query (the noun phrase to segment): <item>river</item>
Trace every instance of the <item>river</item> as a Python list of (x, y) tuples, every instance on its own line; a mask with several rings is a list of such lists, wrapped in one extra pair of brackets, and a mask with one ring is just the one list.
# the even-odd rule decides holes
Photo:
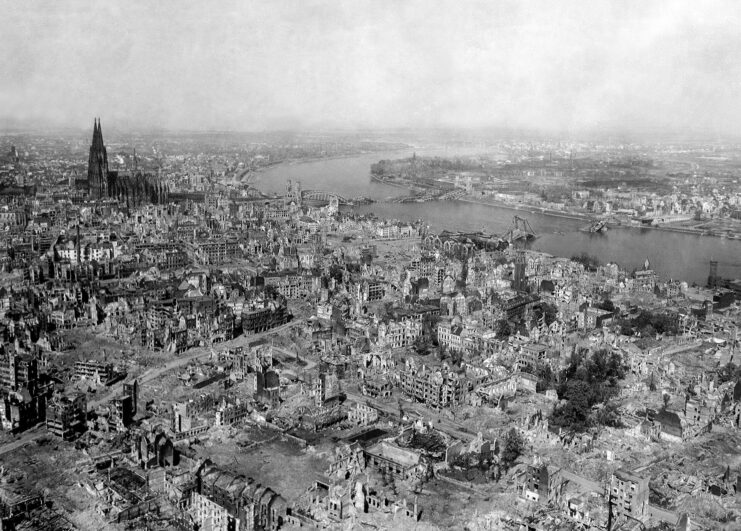
[[(530, 244), (530, 248), (555, 255), (568, 257), (584, 253), (594, 256), (604, 263), (615, 262), (628, 270), (641, 267), (648, 257), (652, 267), (665, 279), (677, 279), (704, 285), (707, 279), (711, 257), (718, 261), (718, 275), (729, 278), (741, 278), (741, 241), (708, 236), (701, 236), (647, 228), (615, 228), (603, 234), (593, 234), (580, 230), (587, 224), (583, 221), (515, 210), (503, 207), (454, 201), (404, 204), (379, 202), (354, 208), (359, 212), (372, 212), (380, 217), (408, 221), (422, 219), (434, 230), (482, 230), (500, 235), (507, 231), (515, 214), (527, 219), (538, 237)], [(367, 196), (379, 201), (405, 194), (406, 190), (370, 181), (370, 164), (382, 159), (400, 158), (411, 156), (412, 150), (394, 152), (383, 152), (349, 157), (279, 165), (267, 169), (256, 176), (255, 187), (267, 193), (283, 193), (287, 179), (299, 180), (303, 188), (331, 191), (346, 197)], [(418, 155), (454, 156), (442, 150), (421, 149), (416, 151)], [(461, 152), (457, 150), (454, 155), (469, 155), (475, 152)]]

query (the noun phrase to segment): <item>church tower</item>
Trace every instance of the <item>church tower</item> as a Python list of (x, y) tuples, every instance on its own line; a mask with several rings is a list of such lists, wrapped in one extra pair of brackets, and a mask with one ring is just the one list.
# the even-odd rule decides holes
[(514, 276), (513, 289), (517, 291), (525, 291), (527, 284), (525, 262), (525, 257), (524, 253), (520, 250), (516, 254), (514, 266)]
[(710, 269), (708, 278), (707, 287), (712, 288), (718, 287), (718, 261), (711, 257), (710, 262)]
[(103, 141), (100, 120), (96, 119), (94, 122), (94, 129), (91, 147), (90, 147), (87, 182), (90, 197), (94, 199), (99, 199), (108, 197), (108, 168), (107, 153)]

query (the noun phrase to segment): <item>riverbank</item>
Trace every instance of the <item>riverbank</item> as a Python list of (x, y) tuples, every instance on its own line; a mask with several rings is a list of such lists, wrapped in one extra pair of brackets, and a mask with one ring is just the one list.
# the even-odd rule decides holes
[[(486, 201), (469, 197), (463, 197), (452, 200), (481, 205), (539, 214), (567, 219), (583, 221), (591, 223), (594, 219), (591, 216), (574, 213), (570, 213), (537, 207), (532, 205), (521, 205), (492, 200)], [(388, 181), (375, 176), (371, 175), (371, 180), (378, 183), (403, 189), (413, 192), (408, 183), (397, 183), (392, 181)]]
[[(456, 200), (470, 203), (525, 212), (566, 219), (582, 221), (589, 223), (593, 222), (595, 218), (585, 214), (569, 213), (536, 207), (529, 205), (515, 205), (508, 203), (497, 201), (484, 201), (465, 197)], [(727, 233), (717, 233), (712, 231), (696, 229), (685, 227), (676, 227), (664, 225), (639, 225), (630, 223), (626, 224), (611, 222), (607, 222), (607, 227), (611, 229), (621, 229), (656, 230), (660, 231), (673, 232), (697, 236), (708, 236), (732, 240), (741, 240), (741, 234), (728, 235)]]
[[(596, 218), (587, 214), (554, 210), (527, 204), (516, 204), (489, 199), (479, 199), (469, 196), (453, 200), (474, 204), (530, 213), (559, 218), (582, 221), (589, 225), (594, 222)], [(725, 232), (716, 232), (712, 230), (666, 225), (650, 225), (627, 223), (608, 222), (606, 226), (611, 229), (623, 228), (644, 230), (649, 229), (698, 236), (708, 236), (732, 240), (741, 240), (741, 233), (729, 234)], [(411, 191), (409, 183), (396, 183), (371, 175), (371, 180), (380, 183)]]
[(529, 205), (517, 205), (509, 203), (496, 201), (484, 201), (466, 197), (454, 200), (458, 201), (487, 206), (531, 213), (547, 216), (556, 217), (587, 222), (593, 222), (592, 218), (588, 216), (574, 213), (566, 213), (558, 211), (540, 208)]
[(679, 233), (697, 236), (706, 236), (732, 240), (741, 240), (741, 234), (728, 235), (727, 233), (718, 233), (708, 230), (703, 230), (686, 227), (675, 227), (663, 225), (643, 225), (608, 223), (608, 227), (613, 228), (624, 228), (644, 230), (655, 230)]
[[(578, 211), (575, 216), (569, 210), (549, 213), (540, 208), (519, 203), (494, 205), (485, 197), (474, 194), (464, 197), (469, 201), (449, 200), (402, 204), (384, 201), (390, 196), (405, 194), (401, 188), (370, 181), (369, 166), (380, 158), (388, 159), (400, 156), (389, 153), (368, 155), (293, 165), (279, 164), (259, 174), (255, 187), (268, 194), (284, 194), (286, 180), (300, 181), (305, 189), (330, 190), (346, 197), (366, 196), (378, 201), (372, 204), (348, 207), (351, 212), (371, 213), (383, 219), (392, 219), (408, 222), (426, 219), (432, 230), (454, 229), (466, 231), (482, 230), (491, 234), (503, 234), (511, 227), (512, 217), (519, 210), (528, 214), (518, 214), (527, 218), (538, 236), (531, 248), (559, 256), (573, 256), (585, 252), (597, 258), (603, 263), (616, 262), (630, 268), (642, 266), (647, 256), (651, 259), (652, 266), (662, 277), (683, 279), (701, 284), (707, 280), (708, 256), (719, 262), (718, 274), (726, 278), (741, 278), (741, 265), (738, 258), (741, 247), (740, 241), (717, 238), (697, 238), (695, 234), (675, 230), (612, 230), (603, 235), (592, 234), (585, 231), (593, 220)], [(716, 227), (705, 225), (701, 229), (711, 229)]]
[(376, 151), (364, 151), (353, 153), (333, 155), (331, 156), (318, 156), (294, 159), (287, 159), (269, 163), (254, 170), (255, 173), (260, 173), (267, 170), (273, 169), (281, 165), (294, 166), (325, 161), (348, 159), (379, 153), (393, 153), (413, 149), (408, 145), (407, 147), (401, 147)]
[[(523, 204), (522, 205), (493, 200), (487, 200), (477, 199), (470, 196), (457, 198), (452, 200), (481, 205), (539, 214), (575, 220), (583, 221), (591, 223), (594, 219), (591, 216), (574, 213), (567, 213), (550, 209)], [(378, 183), (403, 189), (413, 192), (410, 181), (401, 183), (393, 181), (386, 180), (371, 174), (371, 180)]]
[(384, 180), (371, 174), (371, 181), (388, 186), (395, 187), (395, 188), (404, 189), (410, 192), (413, 192), (413, 189), (406, 183), (399, 183), (394, 181), (390, 181)]

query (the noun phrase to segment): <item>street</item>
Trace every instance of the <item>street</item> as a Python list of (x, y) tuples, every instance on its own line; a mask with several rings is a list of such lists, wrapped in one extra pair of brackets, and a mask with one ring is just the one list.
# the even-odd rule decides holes
[[(211, 354), (211, 347), (197, 347), (158, 367), (151, 367), (136, 377), (140, 386), (156, 379), (168, 371), (184, 366), (197, 359), (208, 358)], [(46, 435), (46, 428), (42, 425), (26, 431), (19, 436), (16, 440), (0, 445), (0, 455), (6, 454), (24, 446)], [(241, 335), (230, 341), (219, 344), (220, 348), (231, 348), (248, 344), (256, 339), (286, 330), (295, 324), (290, 322), (283, 325), (262, 333), (251, 335)], [(88, 401), (89, 410), (107, 402), (121, 392), (125, 379), (115, 384), (108, 389), (104, 396)], [(316, 363), (308, 360), (308, 367), (313, 367)], [(278, 349), (284, 353), (292, 354), (284, 349)]]
[[(402, 410), (407, 412), (411, 411), (423, 418), (432, 421), (433, 427), (454, 437), (466, 441), (470, 441), (475, 435), (467, 430), (460, 424), (447, 418), (447, 417), (429, 409), (420, 404), (406, 401), (402, 401)], [(399, 409), (398, 404), (395, 399), (393, 402), (386, 402), (363, 395), (361, 392), (345, 390), (347, 397), (359, 403), (363, 404), (367, 403), (379, 410), (393, 417), (398, 417)]]
[(2, 455), (22, 447), (46, 435), (45, 427), (38, 427), (38, 426), (26, 431), (15, 440), (2, 445), (0, 445), (0, 455)]

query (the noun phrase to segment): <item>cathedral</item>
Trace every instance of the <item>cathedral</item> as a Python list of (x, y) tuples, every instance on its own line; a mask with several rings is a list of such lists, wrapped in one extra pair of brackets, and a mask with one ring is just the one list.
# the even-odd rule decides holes
[(103, 142), (100, 120), (96, 119), (94, 123), (93, 137), (89, 155), (87, 182), (88, 196), (94, 200), (110, 198), (118, 200), (120, 204), (129, 208), (147, 204), (162, 204), (167, 202), (168, 196), (168, 187), (155, 175), (143, 172), (137, 169), (133, 171), (112, 171), (108, 169), (107, 151)]

